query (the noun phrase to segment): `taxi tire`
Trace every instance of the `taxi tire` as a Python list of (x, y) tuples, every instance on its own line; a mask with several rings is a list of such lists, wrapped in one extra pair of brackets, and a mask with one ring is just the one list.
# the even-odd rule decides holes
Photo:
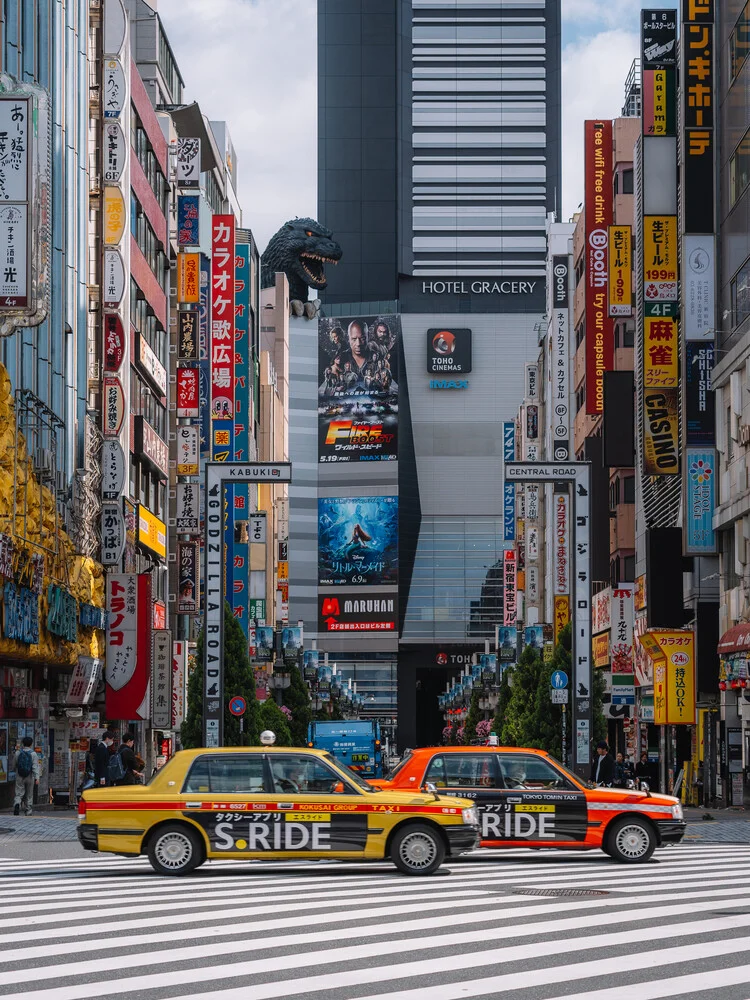
[[(650, 859), (657, 845), (657, 836), (651, 824), (645, 819), (635, 816), (620, 816), (612, 821), (607, 828), (603, 844), (603, 850), (616, 861), (627, 864), (637, 864), (644, 863)], [(628, 853), (625, 844), (618, 845), (618, 838), (629, 828), (633, 828), (633, 836), (631, 840), (634, 849), (637, 849), (638, 833), (642, 836), (645, 847), (639, 854)]]
[[(149, 839), (147, 852), (150, 864), (157, 874), (165, 876), (183, 876), (189, 874), (201, 865), (206, 860), (204, 844), (198, 832), (185, 823), (167, 823), (157, 828)], [(177, 867), (171, 867), (162, 860), (165, 855), (165, 849), (171, 841), (175, 849), (182, 845), (184, 851), (189, 849), (189, 854), (184, 862)]]
[[(437, 827), (421, 823), (409, 823), (397, 829), (392, 837), (389, 850), (390, 858), (399, 871), (411, 876), (432, 874), (442, 865), (446, 852), (446, 846), (442, 835)], [(409, 861), (410, 855), (414, 861)]]

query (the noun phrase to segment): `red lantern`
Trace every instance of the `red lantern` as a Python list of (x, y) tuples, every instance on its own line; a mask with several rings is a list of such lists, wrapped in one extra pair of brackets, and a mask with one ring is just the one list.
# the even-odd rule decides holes
[(725, 691), (727, 689), (727, 685), (726, 681), (720, 681), (719, 684), (719, 688), (721, 691)]

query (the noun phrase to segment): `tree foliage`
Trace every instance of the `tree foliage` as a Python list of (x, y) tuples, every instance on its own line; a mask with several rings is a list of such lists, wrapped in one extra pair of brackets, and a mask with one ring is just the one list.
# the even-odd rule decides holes
[(480, 696), (480, 688), (476, 685), (472, 691), (469, 709), (464, 723), (463, 742), (467, 745), (471, 745), (477, 738), (477, 725), (483, 720), (483, 713), (479, 706)]
[(282, 691), (282, 703), (292, 712), (292, 717), (288, 724), (291, 734), (291, 746), (305, 746), (307, 742), (307, 729), (312, 716), (310, 701), (309, 690), (298, 667), (294, 664), (290, 670), (290, 686)]
[[(241, 626), (232, 614), (229, 604), (224, 603), (224, 746), (254, 746), (259, 744), (260, 724), (260, 708), (256, 698), (255, 678), (248, 658), (247, 641)], [(203, 746), (203, 632), (200, 633), (197, 645), (196, 665), (188, 681), (187, 713), (180, 730), (180, 742), (185, 749)], [(228, 710), (229, 699), (239, 696), (245, 697), (247, 708), (240, 732), (240, 719), (230, 714)]]
[(261, 704), (259, 712), (260, 724), (260, 730), (271, 730), (276, 735), (275, 746), (291, 746), (299, 744), (294, 744), (289, 724), (285, 716), (271, 696)]

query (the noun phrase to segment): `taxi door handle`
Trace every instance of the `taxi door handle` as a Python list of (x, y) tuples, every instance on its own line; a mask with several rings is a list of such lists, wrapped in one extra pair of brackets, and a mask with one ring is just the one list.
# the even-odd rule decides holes
[(278, 808), (281, 809), (289, 809), (293, 808), (293, 803), (285, 803), (279, 802), (278, 804)]

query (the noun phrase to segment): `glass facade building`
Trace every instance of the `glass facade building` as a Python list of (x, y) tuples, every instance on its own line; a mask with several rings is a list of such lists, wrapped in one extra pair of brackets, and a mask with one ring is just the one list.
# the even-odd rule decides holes
[(14, 391), (29, 390), (60, 422), (53, 438), (43, 445), (53, 451), (56, 472), (69, 483), (76, 468), (84, 466), (84, 421), (87, 391), (87, 322), (88, 288), (87, 229), (89, 193), (88, 166), (89, 80), (88, 44), (89, 0), (77, 0), (63, 4), (49, 0), (4, 0), (1, 6), (0, 45), (3, 72), (20, 81), (36, 83), (50, 92), (52, 173), (50, 280), (50, 308), (47, 318), (38, 328), (18, 329), (12, 336), (0, 340), (0, 359), (7, 369)]

